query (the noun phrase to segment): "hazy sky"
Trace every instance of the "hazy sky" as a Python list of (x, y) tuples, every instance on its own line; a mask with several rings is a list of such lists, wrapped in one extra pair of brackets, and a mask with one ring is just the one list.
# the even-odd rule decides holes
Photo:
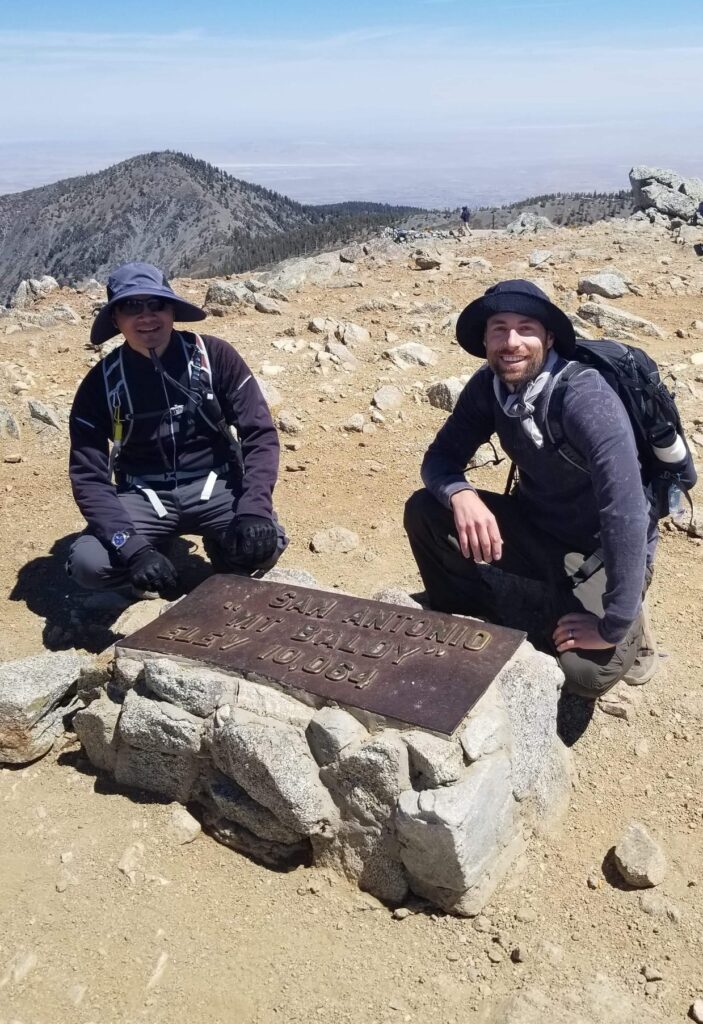
[(703, 0), (475, 0), (355, 0), (354, 4), (269, 0), (253, 3), (177, 0), (101, 5), (79, 1), (4, 0), (0, 24), (0, 192), (103, 166), (135, 153), (163, 147), (184, 150), (219, 163), (238, 176), (278, 187), (297, 198), (400, 198), (434, 189), (438, 201), (459, 202), (471, 192), (523, 194), (562, 187), (625, 187), (631, 163), (664, 163), (689, 173), (703, 173)]

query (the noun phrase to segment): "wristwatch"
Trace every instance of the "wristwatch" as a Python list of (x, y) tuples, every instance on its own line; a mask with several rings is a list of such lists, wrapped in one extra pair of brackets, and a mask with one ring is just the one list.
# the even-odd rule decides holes
[(125, 544), (131, 535), (129, 531), (116, 531), (111, 538), (111, 545), (117, 550), (121, 549)]

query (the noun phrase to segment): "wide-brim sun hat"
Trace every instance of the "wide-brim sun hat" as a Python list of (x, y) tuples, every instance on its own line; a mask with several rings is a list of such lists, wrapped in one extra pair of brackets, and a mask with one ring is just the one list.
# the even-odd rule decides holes
[(123, 300), (138, 296), (157, 297), (168, 300), (174, 306), (174, 319), (178, 322), (191, 322), (203, 320), (207, 315), (204, 310), (177, 295), (160, 269), (147, 263), (133, 262), (119, 266), (110, 276), (107, 283), (107, 302), (100, 310), (96, 316), (91, 329), (90, 339), (92, 344), (100, 345), (117, 335), (119, 331), (113, 321), (113, 310), (115, 305)]
[(484, 334), (488, 318), (499, 313), (516, 313), (538, 320), (554, 337), (553, 347), (557, 353), (567, 358), (574, 354), (576, 341), (573, 325), (565, 313), (550, 301), (548, 297), (538, 286), (527, 280), (516, 279), (500, 282), (487, 289), (484, 295), (470, 303), (459, 316), (456, 327), (457, 342), (469, 353), (480, 358), (485, 358)]

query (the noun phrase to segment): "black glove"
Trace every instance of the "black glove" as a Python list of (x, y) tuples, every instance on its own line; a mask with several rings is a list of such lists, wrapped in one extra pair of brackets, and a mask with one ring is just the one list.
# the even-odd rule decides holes
[(238, 562), (247, 566), (256, 566), (266, 561), (275, 553), (277, 545), (277, 532), (275, 524), (269, 519), (260, 516), (244, 514), (233, 519), (226, 531), (223, 543), (226, 552)]
[(178, 582), (178, 575), (173, 565), (169, 559), (150, 545), (139, 549), (127, 562), (127, 566), (132, 584), (140, 590), (154, 590), (160, 592), (175, 588)]

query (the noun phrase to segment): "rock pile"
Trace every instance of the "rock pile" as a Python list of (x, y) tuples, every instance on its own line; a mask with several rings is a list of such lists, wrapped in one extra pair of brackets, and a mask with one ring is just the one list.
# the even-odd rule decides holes
[(653, 222), (668, 227), (684, 224), (703, 226), (703, 180), (698, 178), (686, 178), (672, 170), (655, 167), (635, 166), (630, 171), (629, 175), (635, 203), (642, 216), (642, 212)]
[(524, 643), (450, 738), (347, 707), (331, 706), (309, 694), (283, 692), (258, 672), (255, 679), (125, 648), (119, 650), (108, 686), (82, 692), (87, 705), (75, 715), (75, 729), (92, 763), (121, 783), (199, 807), (206, 827), (222, 843), (276, 866), (312, 861), (340, 872), (377, 897), (399, 904), (412, 891), (450, 912), (466, 916), (478, 913), (521, 851), (531, 830), (546, 827), (562, 815), (570, 792), (570, 756), (556, 734), (556, 709), (562, 676), (555, 662)]

